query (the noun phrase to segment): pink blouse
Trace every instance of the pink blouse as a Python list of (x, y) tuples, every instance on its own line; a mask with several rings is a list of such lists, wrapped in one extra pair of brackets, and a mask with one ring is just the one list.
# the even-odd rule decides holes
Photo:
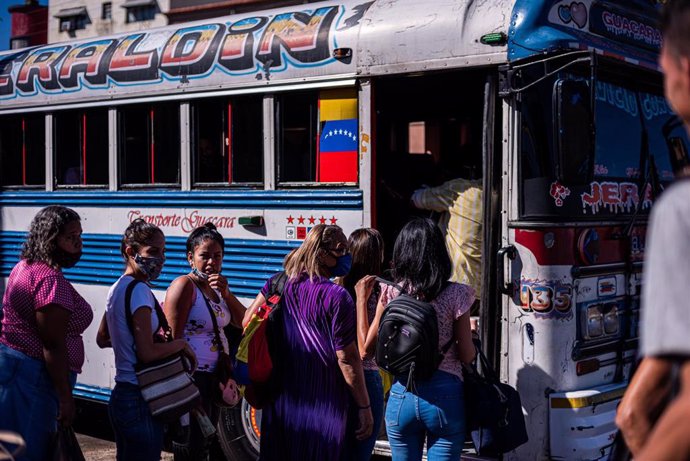
[(66, 343), (70, 370), (79, 373), (84, 361), (84, 348), (82, 335), (93, 319), (92, 308), (65, 278), (62, 272), (42, 262), (29, 263), (22, 259), (11, 271), (7, 287), (3, 299), (3, 308), (2, 331), (0, 335), (0, 343), (21, 352), (34, 359), (44, 360), (43, 345), (38, 335), (35, 312), (50, 304), (56, 304), (70, 312), (66, 336)]
[[(453, 336), (453, 323), (470, 309), (475, 300), (474, 289), (467, 285), (456, 283), (450, 283), (430, 304), (435, 308), (439, 325), (438, 324), (439, 340), (439, 348), (441, 348), (449, 342)], [(450, 346), (439, 366), (439, 370), (447, 372), (462, 378), (462, 366), (458, 356), (457, 347)], [(399, 295), (399, 290), (393, 286), (381, 284), (383, 288), (380, 300), (385, 308), (388, 302)]]

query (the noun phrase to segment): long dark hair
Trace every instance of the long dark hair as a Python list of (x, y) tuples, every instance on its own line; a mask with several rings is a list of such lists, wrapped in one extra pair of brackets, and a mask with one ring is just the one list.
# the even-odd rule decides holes
[(207, 240), (212, 240), (218, 243), (221, 249), (221, 252), (224, 256), (224, 239), (220, 233), (217, 230), (216, 226), (212, 222), (207, 222), (202, 226), (195, 228), (190, 234), (186, 242), (186, 251), (193, 254), (197, 247)]
[(384, 247), (383, 239), (379, 231), (371, 228), (361, 228), (352, 232), (348, 239), (348, 244), (349, 250), (352, 256), (352, 265), (349, 273), (345, 276), (339, 279), (338, 283), (345, 287), (352, 297), (355, 299), (355, 293), (354, 288), (356, 283), (362, 278), (367, 275), (374, 275), (379, 276), (382, 272), (382, 263)]
[(36, 214), (31, 223), (28, 236), (22, 247), (20, 257), (28, 262), (43, 262), (51, 266), (57, 266), (55, 259), (55, 254), (57, 247), (57, 238), (67, 225), (75, 221), (80, 221), (80, 217), (73, 209), (58, 205), (53, 205), (42, 209)]
[(451, 263), (442, 233), (432, 220), (424, 218), (416, 218), (405, 225), (400, 232), (394, 246), (392, 262), (392, 275), (395, 282), (403, 285), (407, 293), (420, 299), (430, 301), (436, 298), (451, 275)]

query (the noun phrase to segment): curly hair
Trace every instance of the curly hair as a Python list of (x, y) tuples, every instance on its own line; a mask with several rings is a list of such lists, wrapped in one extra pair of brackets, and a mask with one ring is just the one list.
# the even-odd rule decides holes
[(30, 225), (29, 234), (23, 245), (20, 255), (20, 257), (30, 263), (35, 262), (43, 262), (51, 266), (56, 266), (55, 255), (57, 247), (57, 238), (67, 225), (75, 221), (81, 221), (80, 217), (73, 209), (58, 205), (53, 205), (42, 209), (35, 216)]

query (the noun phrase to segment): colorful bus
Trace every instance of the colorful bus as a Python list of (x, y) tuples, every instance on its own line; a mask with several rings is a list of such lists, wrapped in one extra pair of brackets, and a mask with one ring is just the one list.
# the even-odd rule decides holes
[[(119, 236), (130, 221), (141, 217), (162, 227), (168, 239), (167, 264), (155, 292), (162, 299), (168, 282), (188, 270), (183, 243), (192, 228), (211, 220), (227, 239), (224, 268), (233, 292), (248, 304), (285, 256), (318, 223), (338, 224), (348, 233), (362, 225), (380, 228), (390, 249), (401, 223), (419, 212), (408, 201), (413, 190), (455, 176), (476, 175), (483, 183), (483, 285), (479, 314), (482, 340), (502, 379), (520, 390), (530, 441), (508, 456), (514, 459), (602, 459), (613, 440), (615, 408), (626, 386), (636, 349), (646, 220), (654, 199), (673, 178), (673, 168), (687, 160), (687, 136), (664, 100), (657, 56), (661, 42), (655, 1), (542, 0), (340, 0), (248, 13), (146, 31), (59, 43), (0, 54), (0, 291), (4, 285), (32, 216), (43, 206), (59, 203), (76, 209), (83, 218), (84, 255), (77, 267), (64, 271), (101, 317), (107, 290), (122, 271)], [(246, 404), (224, 413), (218, 429), (228, 459), (256, 459), (260, 434), (260, 413)], [(85, 402), (107, 403), (114, 376), (112, 352), (95, 346), (96, 320), (85, 334), (86, 363), (74, 393)], [(386, 452), (385, 439), (376, 448)]]

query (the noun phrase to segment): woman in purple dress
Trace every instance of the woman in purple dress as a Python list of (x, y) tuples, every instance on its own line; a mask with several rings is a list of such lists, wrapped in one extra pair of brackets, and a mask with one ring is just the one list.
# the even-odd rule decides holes
[[(282, 386), (275, 401), (263, 409), (261, 428), (261, 461), (277, 460), (292, 461), (326, 460), (336, 461), (341, 459), (346, 438), (347, 418), (350, 402), (358, 407), (358, 423), (357, 436), (361, 440), (372, 434), (373, 420), (360, 357), (357, 348), (355, 322), (356, 318), (354, 303), (346, 290), (329, 279), (349, 272), (350, 262), (347, 239), (339, 227), (331, 225), (317, 225), (310, 231), (302, 245), (287, 256), (284, 264), (288, 279), (280, 302), (284, 310), (283, 361), (274, 365), (282, 375)], [(263, 303), (269, 286), (269, 281), (253, 304), (254, 308)], [(250, 318), (254, 309), (250, 308), (245, 319)]]

